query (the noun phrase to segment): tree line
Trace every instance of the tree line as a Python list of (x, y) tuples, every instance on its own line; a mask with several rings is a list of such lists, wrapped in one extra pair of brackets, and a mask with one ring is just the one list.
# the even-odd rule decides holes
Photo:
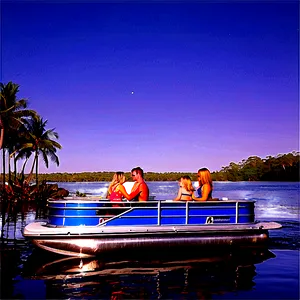
[[(287, 154), (280, 154), (274, 157), (272, 156), (268, 156), (263, 159), (256, 156), (252, 156), (237, 163), (231, 162), (228, 166), (222, 167), (221, 171), (212, 172), (212, 179), (215, 181), (300, 181), (299, 167), (300, 153), (295, 151)], [(41, 174), (39, 175), (40, 179), (49, 182), (80, 182), (111, 181), (113, 176), (114, 172), (83, 172), (79, 173), (59, 173)], [(197, 173), (181, 172), (166, 172), (162, 173), (156, 172), (145, 172), (145, 181), (175, 181), (184, 175), (189, 175), (193, 181), (197, 180)], [(131, 179), (130, 172), (125, 173), (127, 180)]]
[[(4, 187), (6, 181), (10, 184), (23, 185), (24, 181), (28, 183), (34, 180), (37, 187), (40, 180), (50, 182), (72, 182), (111, 181), (114, 172), (98, 172), (64, 173), (39, 174), (39, 160), (40, 158), (48, 169), (49, 162), (52, 162), (59, 166), (59, 158), (56, 151), (63, 148), (58, 142), (59, 134), (53, 129), (46, 129), (48, 120), (44, 120), (35, 110), (27, 109), (28, 101), (25, 99), (18, 99), (19, 85), (12, 82), (6, 84), (0, 83), (0, 149), (2, 149), (3, 165), (1, 179)], [(294, 151), (286, 154), (279, 154), (275, 157), (269, 156), (265, 158), (261, 158), (257, 156), (252, 156), (237, 163), (232, 162), (227, 166), (223, 167), (220, 171), (212, 172), (212, 179), (219, 181), (299, 181), (299, 152)], [(173, 181), (177, 180), (184, 175), (189, 175), (193, 180), (197, 180), (196, 173), (170, 172), (161, 173), (157, 172), (147, 172), (145, 175), (145, 181)], [(34, 158), (29, 174), (24, 173), (25, 167), (31, 156)], [(20, 169), (17, 170), (18, 161), (22, 162)], [(6, 164), (7, 161), (8, 168), (7, 173), (5, 168)], [(129, 172), (125, 174), (130, 179)]]
[(213, 176), (214, 180), (223, 181), (300, 181), (300, 171), (299, 164), (300, 156), (299, 152), (294, 151), (286, 154), (279, 154), (275, 157), (269, 156), (263, 159), (257, 156), (252, 156), (245, 160), (245, 159), (238, 163), (231, 162), (228, 166), (224, 167), (218, 172), (214, 172)]

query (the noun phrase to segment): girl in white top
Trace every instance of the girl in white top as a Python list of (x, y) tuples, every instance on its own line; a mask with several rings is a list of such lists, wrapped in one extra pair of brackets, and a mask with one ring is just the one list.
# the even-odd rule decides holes
[(191, 201), (194, 190), (191, 179), (189, 176), (182, 176), (179, 181), (180, 186), (177, 197), (172, 201), (179, 201), (181, 200), (184, 201)]

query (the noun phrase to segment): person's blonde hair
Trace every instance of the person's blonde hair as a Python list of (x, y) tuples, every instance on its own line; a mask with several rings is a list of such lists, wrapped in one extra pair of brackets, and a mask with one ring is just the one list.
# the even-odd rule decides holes
[(205, 185), (203, 184), (208, 184), (212, 187), (213, 187), (212, 182), (211, 174), (209, 170), (206, 168), (200, 168), (198, 171), (198, 179), (200, 186)]
[(113, 175), (113, 178), (109, 186), (108, 190), (112, 187), (118, 184), (123, 184), (126, 180), (126, 176), (125, 178), (124, 172), (119, 172), (121, 171), (117, 172)]
[(182, 178), (183, 187), (187, 190), (185, 191), (192, 192), (195, 190), (192, 184), (192, 182), (190, 176), (187, 175), (185, 176), (180, 177)]

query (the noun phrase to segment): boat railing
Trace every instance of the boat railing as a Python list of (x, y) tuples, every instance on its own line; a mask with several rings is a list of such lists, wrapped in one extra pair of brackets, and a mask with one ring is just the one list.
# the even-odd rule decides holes
[(241, 200), (229, 201), (211, 201), (207, 202), (179, 201), (158, 201), (136, 202), (131, 201), (127, 202), (112, 202), (108, 200), (87, 201), (73, 200), (63, 200), (53, 201), (48, 201), (49, 215), (49, 224), (65, 226), (92, 225), (106, 226), (129, 225), (189, 225), (219, 223), (249, 223), (254, 221), (254, 201), (245, 201)]

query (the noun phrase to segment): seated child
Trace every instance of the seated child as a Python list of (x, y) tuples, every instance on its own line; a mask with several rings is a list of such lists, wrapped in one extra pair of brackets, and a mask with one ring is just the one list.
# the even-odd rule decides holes
[(189, 176), (182, 176), (179, 181), (180, 186), (177, 197), (172, 201), (180, 201), (178, 200), (187, 201), (191, 201), (194, 190), (191, 179)]

